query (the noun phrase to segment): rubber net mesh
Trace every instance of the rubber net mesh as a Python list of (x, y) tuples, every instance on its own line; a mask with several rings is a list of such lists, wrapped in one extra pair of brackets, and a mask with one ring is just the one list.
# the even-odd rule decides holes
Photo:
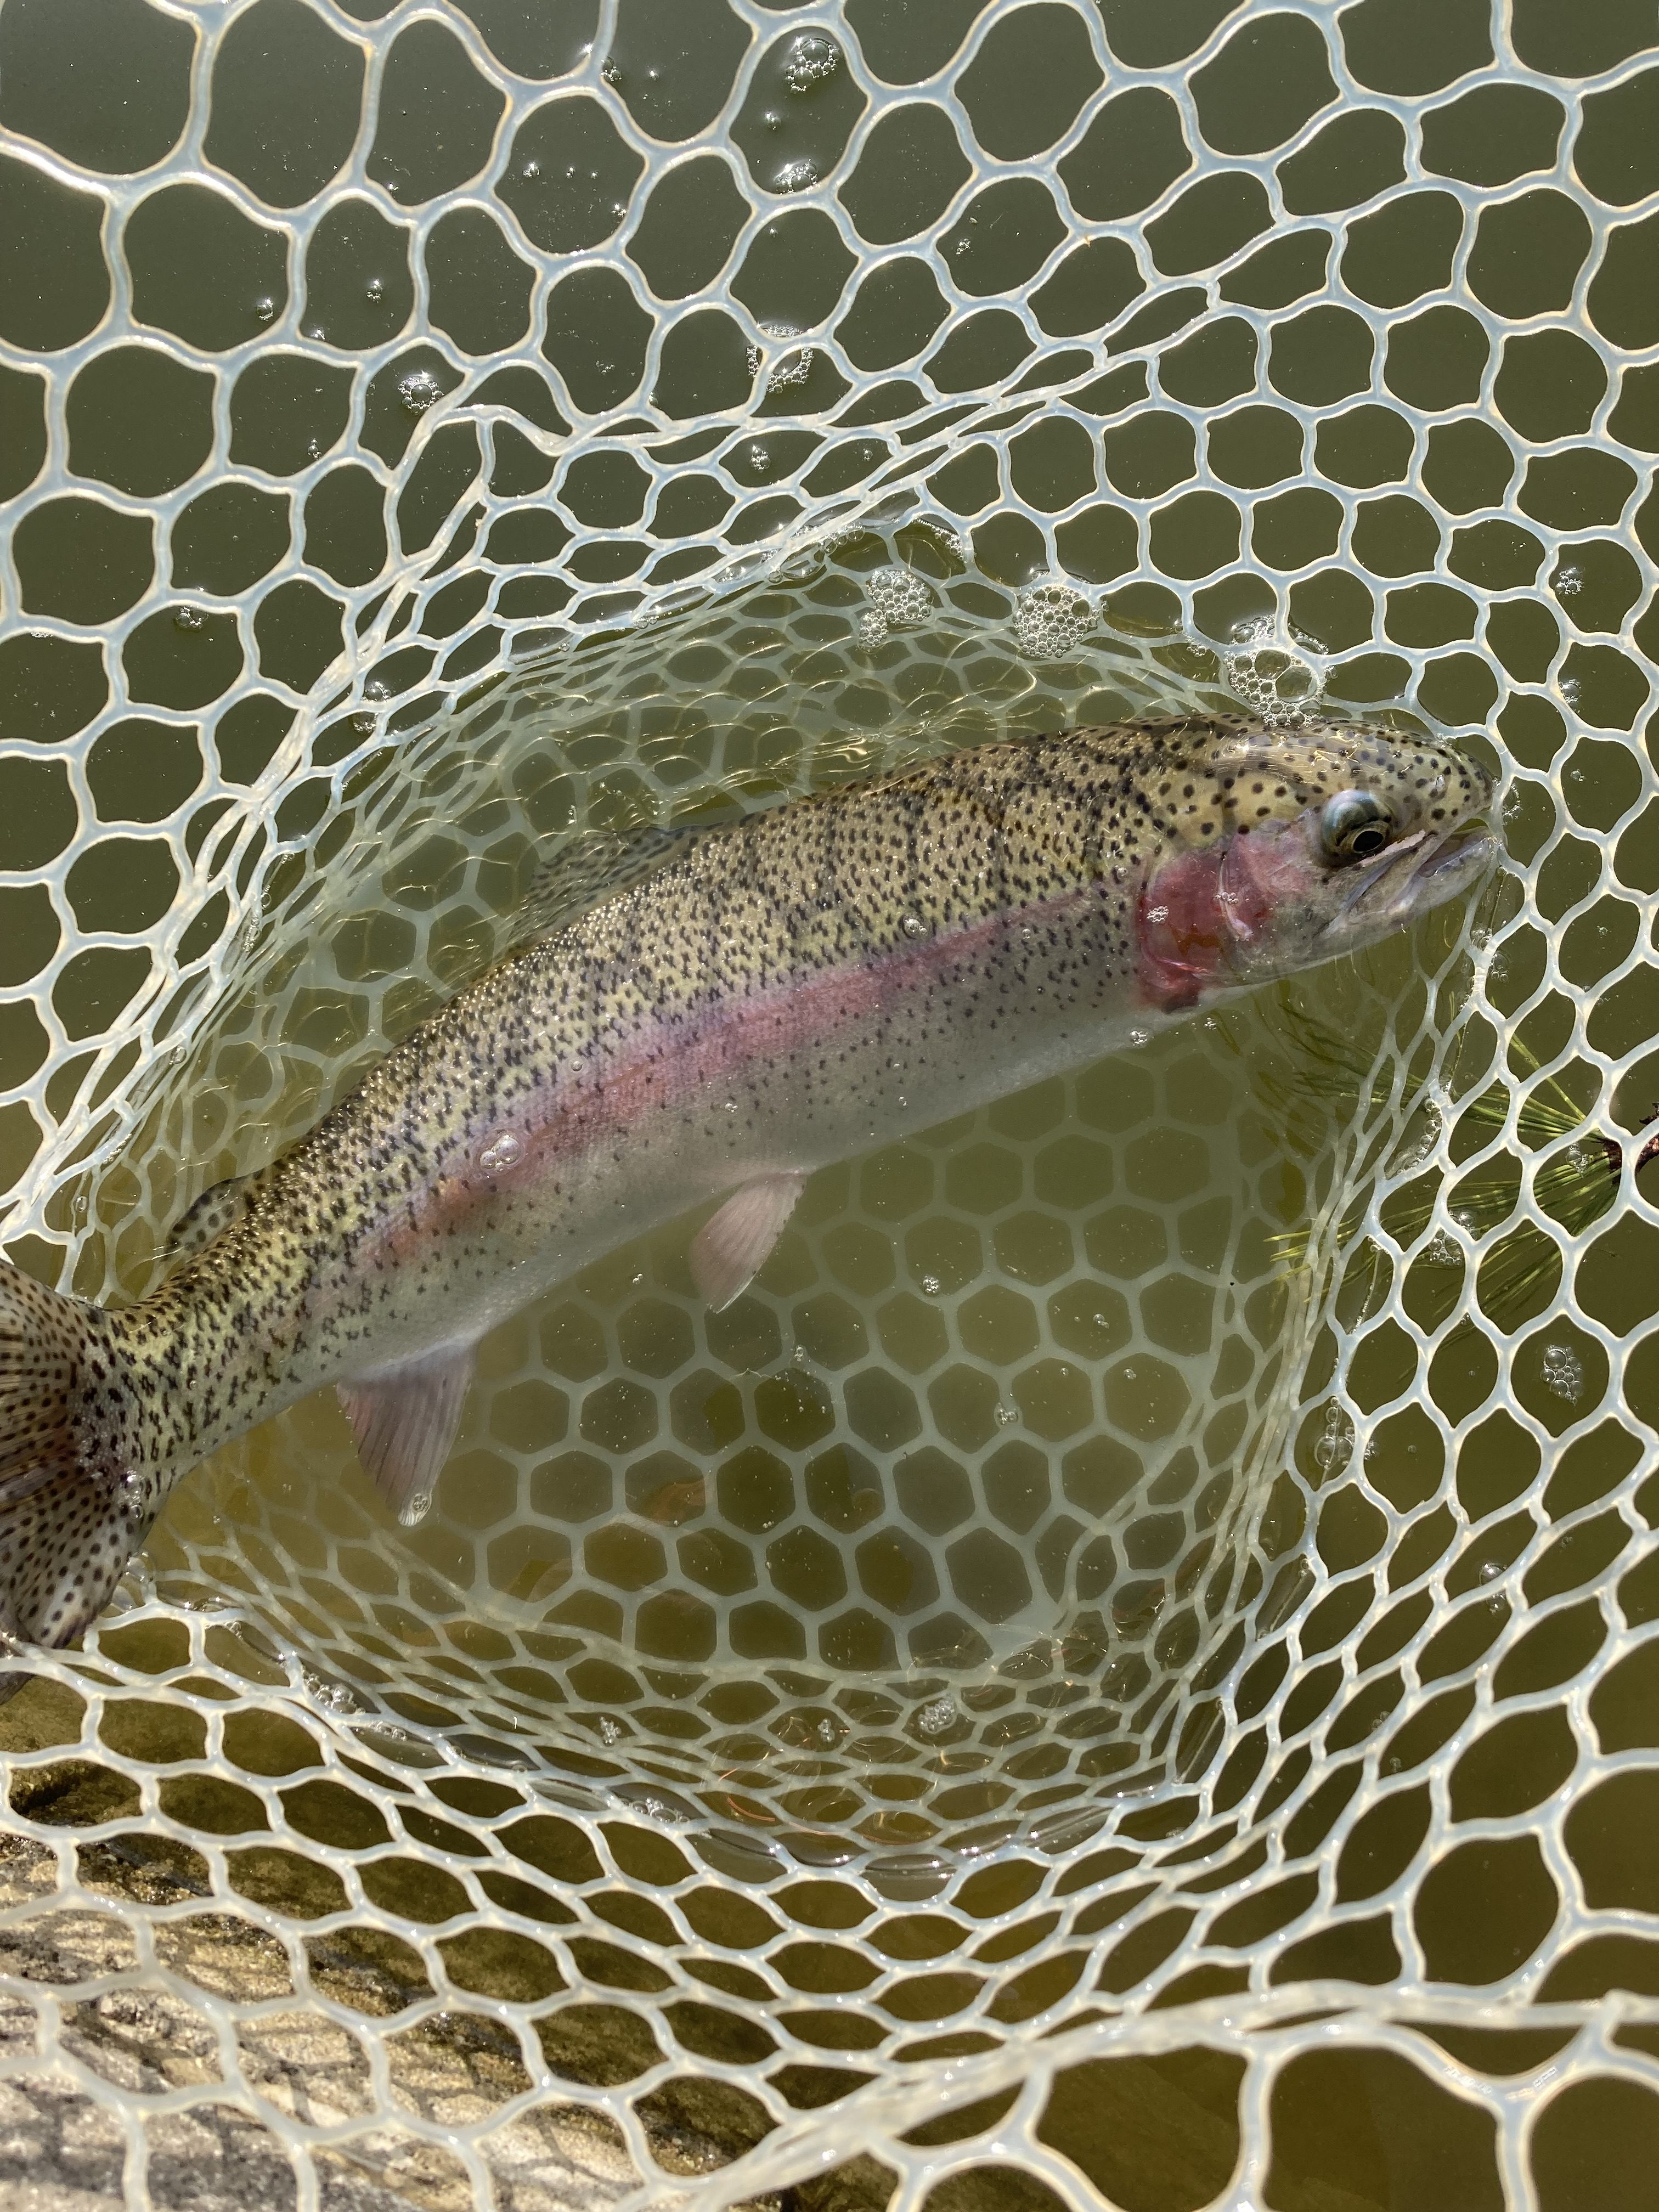
[(1499, 772), (1511, 863), (1474, 913), (817, 1178), (774, 1261), (728, 1313), (700, 1307), (677, 1226), (563, 1287), (493, 1339), (429, 1520), (398, 1531), (364, 1484), (331, 1396), (254, 1433), (186, 1482), (86, 1650), (40, 1660), (1, 1717), (0, 2182), (161, 2205), (932, 2209), (1644, 2207), (1659, 2152), (1659, 1556), (1650, 1541), (1659, 1240), (1625, 1142), (1659, 1097), (1650, 931), (1659, 836), (1648, 749), (1659, 353), (1659, 43), (1650, 4), (1176, 0), (5, 0), (0, 9), (0, 463), (10, 526), (0, 647), (0, 1152), (10, 1255), (89, 1297), (140, 1295), (186, 1204), (302, 1132), (368, 1062), (507, 944), (537, 865), (580, 830), (706, 817), (997, 734), (1198, 704), (1331, 709), (1459, 731)]

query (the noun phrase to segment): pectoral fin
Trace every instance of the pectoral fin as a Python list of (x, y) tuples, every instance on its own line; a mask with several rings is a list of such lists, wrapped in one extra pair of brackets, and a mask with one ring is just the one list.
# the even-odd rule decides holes
[(474, 1363), (474, 1349), (469, 1346), (458, 1352), (446, 1352), (379, 1376), (338, 1384), (337, 1395), (352, 1428), (362, 1464), (404, 1526), (415, 1526), (428, 1510), (439, 1474), (452, 1448)]
[(730, 1197), (699, 1231), (690, 1249), (690, 1269), (697, 1289), (711, 1308), (719, 1312), (738, 1297), (770, 1254), (797, 1203), (805, 1180), (804, 1174), (785, 1173), (763, 1176), (743, 1187)]

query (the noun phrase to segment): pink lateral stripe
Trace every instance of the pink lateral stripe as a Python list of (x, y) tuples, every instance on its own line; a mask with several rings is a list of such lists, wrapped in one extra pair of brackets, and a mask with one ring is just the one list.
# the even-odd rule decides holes
[[(688, 1017), (650, 1018), (615, 1058), (555, 1095), (544, 1118), (520, 1133), (524, 1150), (511, 1167), (489, 1174), (473, 1164), (501, 1125), (469, 1132), (467, 1170), (441, 1179), (414, 1216), (388, 1226), (375, 1243), (390, 1258), (477, 1214), (497, 1192), (532, 1185), (659, 1112), (739, 1076), (763, 1061), (781, 1060), (801, 1049), (821, 1052), (858, 1021), (987, 953), (1013, 928), (1069, 920), (1096, 895), (1093, 884), (1058, 899), (1007, 913), (891, 952), (858, 968), (837, 968)], [(753, 1172), (786, 1163), (755, 1160)]]

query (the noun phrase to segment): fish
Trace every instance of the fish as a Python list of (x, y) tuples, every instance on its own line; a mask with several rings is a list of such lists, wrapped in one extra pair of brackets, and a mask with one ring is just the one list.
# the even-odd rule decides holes
[(64, 1646), (93, 1622), (179, 1480), (216, 1449), (323, 1387), (337, 1389), (366, 1472), (404, 1523), (423, 1515), (453, 1440), (481, 1339), (552, 1285), (654, 1227), (714, 1204), (689, 1247), (693, 1281), (711, 1308), (732, 1303), (762, 1267), (814, 1171), (1129, 1044), (1206, 1006), (1373, 943), (1474, 885), (1493, 861), (1490, 778), (1473, 759), (1429, 738), (1334, 720), (1271, 729), (1243, 715), (1172, 716), (991, 744), (681, 834), (649, 830), (599, 872), (580, 849), (542, 894), (538, 928), (395, 1048), (302, 1139), (256, 1172), (207, 1191), (178, 1225), (172, 1271), (131, 1305), (98, 1307), (0, 1268), (0, 1631), (12, 1645)]

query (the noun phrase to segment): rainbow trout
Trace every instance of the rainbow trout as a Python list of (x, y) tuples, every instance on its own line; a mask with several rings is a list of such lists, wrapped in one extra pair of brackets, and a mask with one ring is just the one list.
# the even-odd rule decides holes
[(698, 1292), (716, 1308), (732, 1300), (765, 1261), (812, 1170), (1079, 1064), (1216, 1000), (1367, 945), (1473, 884), (1492, 858), (1486, 775), (1447, 749), (1379, 730), (1318, 723), (1275, 733), (1242, 718), (1170, 719), (995, 744), (689, 834), (567, 923), (507, 957), (404, 1042), (305, 1139), (256, 1174), (206, 1194), (180, 1224), (181, 1264), (132, 1308), (97, 1309), (0, 1269), (0, 1631), (59, 1646), (90, 1623), (179, 1479), (218, 1446), (324, 1385), (338, 1389), (366, 1471), (406, 1523), (424, 1512), (453, 1437), (479, 1339), (550, 1285), (663, 1221), (719, 1200), (690, 1247)]

